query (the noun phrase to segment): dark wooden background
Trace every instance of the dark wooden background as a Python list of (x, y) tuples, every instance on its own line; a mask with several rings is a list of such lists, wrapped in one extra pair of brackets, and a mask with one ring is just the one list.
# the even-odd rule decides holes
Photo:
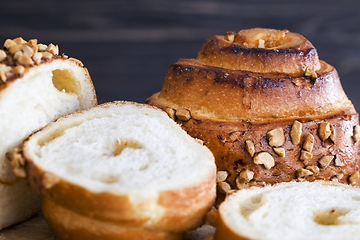
[(212, 0), (208, 1), (198, 0), (127, 0), (123, 1), (107, 0), (66, 0), (58, 1), (26, 0), (1, 0), (0, 5), (0, 43), (10, 38), (21, 36), (27, 40), (34, 38), (45, 44), (53, 43), (59, 45), (61, 53), (80, 59), (89, 70), (97, 91), (99, 103), (116, 100), (128, 100), (142, 102), (149, 96), (160, 89), (169, 64), (175, 62), (180, 58), (195, 58), (203, 42), (212, 35), (254, 27), (263, 27), (289, 30), (300, 33), (310, 40), (317, 48), (320, 58), (337, 68), (345, 91), (358, 110), (360, 110), (360, 84), (358, 75), (360, 74), (360, 0), (328, 0), (260, 1)]

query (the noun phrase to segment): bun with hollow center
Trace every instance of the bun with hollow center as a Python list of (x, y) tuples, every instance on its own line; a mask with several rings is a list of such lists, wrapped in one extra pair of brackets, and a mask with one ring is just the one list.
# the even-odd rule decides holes
[(166, 75), (161, 91), (148, 98), (146, 103), (156, 106), (164, 110), (192, 136), (203, 140), (215, 156), (219, 176), (218, 185), (220, 192), (224, 193), (231, 189), (239, 189), (250, 186), (272, 184), (298, 179), (299, 181), (332, 180), (353, 185), (359, 185), (359, 150), (360, 130), (358, 114), (343, 90), (336, 69), (318, 58), (317, 50), (308, 40), (299, 34), (283, 30), (255, 28), (241, 31), (239, 33), (227, 32), (224, 36), (216, 35), (207, 40), (199, 51), (196, 59), (180, 59), (176, 64), (171, 64)]
[(195, 228), (201, 223), (204, 215), (214, 203), (216, 191), (216, 168), (213, 155), (201, 142), (190, 137), (162, 111), (148, 105), (125, 102), (114, 102), (101, 105), (58, 119), (30, 137), (23, 145), (23, 154), (28, 180), (32, 188), (42, 196), (44, 216), (52, 229), (60, 239), (179, 239), (183, 231)]
[(214, 240), (252, 240), (259, 239), (263, 240), (278, 239), (291, 239), (295, 240), (305, 239), (309, 240), (314, 239), (358, 239), (360, 232), (360, 207), (359, 203), (360, 197), (360, 188), (337, 183), (320, 181), (314, 182), (288, 182), (262, 188), (256, 187), (241, 190), (229, 195), (219, 208), (219, 216), (216, 225), (216, 231)]
[[(12, 150), (19, 145), (31, 134), (58, 118), (67, 114), (96, 105), (97, 101), (95, 91), (89, 73), (79, 60), (69, 58), (65, 55), (59, 55), (59, 47), (52, 44), (46, 45), (38, 43), (36, 39), (26, 41), (20, 38), (6, 40), (3, 48), (0, 52), (0, 157), (0, 229), (27, 219), (34, 213), (40, 210), (40, 202), (38, 196), (30, 190), (25, 180), (14, 176), (12, 164), (6, 157), (13, 159), (18, 158)], [(20, 165), (19, 161), (15, 160), (13, 164)], [(25, 172), (17, 172), (20, 177)]]

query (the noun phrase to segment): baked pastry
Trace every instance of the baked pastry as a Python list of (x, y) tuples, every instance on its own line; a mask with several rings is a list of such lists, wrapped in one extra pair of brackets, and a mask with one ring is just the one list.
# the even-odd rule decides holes
[(315, 239), (319, 240), (326, 239), (358, 239), (360, 232), (359, 209), (360, 189), (357, 187), (349, 186), (344, 184), (321, 181), (316, 181), (312, 182), (287, 182), (265, 187), (256, 187), (240, 190), (228, 196), (224, 202), (220, 205), (214, 240), (248, 240), (259, 239), (263, 240), (278, 239), (308, 239), (306, 240)]
[(217, 35), (207, 40), (200, 50), (196, 59), (180, 59), (176, 64), (171, 64), (167, 72), (161, 91), (148, 98), (145, 102), (163, 109), (193, 137), (202, 139), (215, 156), (218, 171), (218, 187), (221, 192), (254, 185), (264, 185), (290, 181), (294, 179), (311, 181), (318, 180), (332, 180), (359, 186), (359, 123), (358, 114), (343, 90), (336, 69), (323, 61), (319, 60), (317, 52), (313, 45), (300, 34), (279, 30), (256, 28), (241, 31), (236, 34), (229, 32), (223, 36)]
[(0, 229), (28, 218), (40, 209), (40, 202), (38, 196), (32, 192), (26, 183), (25, 179), (18, 178), (13, 174), (11, 162), (6, 159), (6, 153), (11, 158), (13, 154), (8, 152), (18, 146), (32, 133), (59, 117), (97, 104), (94, 88), (88, 72), (79, 60), (73, 59), (63, 55), (58, 55), (58, 46), (39, 44), (36, 39), (26, 41), (20, 38), (6, 40), (3, 48), (0, 52), (0, 157)]
[(58, 119), (30, 137), (23, 144), (22, 153), (28, 181), (33, 189), (42, 196), (43, 214), (49, 225), (59, 239), (180, 239), (182, 231), (195, 228), (201, 223), (204, 216), (214, 203), (216, 192), (216, 167), (213, 155), (200, 141), (192, 138), (162, 111), (149, 105), (126, 102), (114, 102), (104, 104)]

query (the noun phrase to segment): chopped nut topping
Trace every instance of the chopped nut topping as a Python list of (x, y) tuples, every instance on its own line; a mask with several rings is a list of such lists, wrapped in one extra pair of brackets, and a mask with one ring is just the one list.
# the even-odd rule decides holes
[(319, 124), (318, 133), (319, 136), (322, 141), (323, 141), (327, 140), (332, 134), (334, 137), (334, 130), (333, 125), (327, 122), (323, 122)]
[(317, 78), (317, 74), (316, 73), (314, 70), (307, 67), (305, 70), (305, 76), (310, 77), (316, 79)]
[(4, 64), (0, 64), (0, 79), (4, 82), (8, 81), (7, 80), (7, 78), (6, 74), (10, 71), (11, 71), (11, 67), (8, 66)]
[(184, 121), (189, 121), (191, 118), (191, 114), (189, 110), (184, 108), (183, 109), (177, 110), (176, 113), (176, 117), (181, 120)]
[(337, 166), (341, 167), (345, 165), (342, 160), (339, 156), (340, 155), (336, 155), (335, 160), (335, 166)]
[(225, 40), (230, 42), (234, 42), (235, 33), (231, 31), (227, 32), (226, 31), (224, 38)]
[(240, 182), (249, 182), (253, 179), (254, 175), (254, 172), (250, 170), (246, 169), (247, 170), (243, 170), (239, 175), (239, 177), (238, 177)]
[(301, 178), (306, 176), (310, 176), (314, 174), (312, 171), (306, 169), (302, 169), (302, 168), (296, 171), (297, 178)]
[(229, 138), (231, 142), (233, 142), (237, 140), (238, 140), (238, 139), (241, 135), (242, 133), (237, 131), (235, 132), (230, 133)]
[(36, 64), (39, 64), (41, 61), (42, 55), (43, 57), (42, 53), (38, 52), (37, 52), (35, 53), (34, 54), (32, 58), (33, 60)]
[(12, 46), (17, 45), (17, 43), (10, 39), (7, 39), (4, 44), (4, 46), (6, 49), (10, 49)]
[(291, 140), (294, 145), (296, 145), (300, 143), (302, 131), (302, 123), (296, 120), (294, 122), (291, 130), (290, 133)]
[(26, 55), (30, 57), (32, 57), (34, 53), (34, 51), (30, 46), (26, 45), (22, 45), (22, 50), (24, 55)]
[(252, 158), (254, 156), (255, 152), (255, 147), (254, 143), (250, 140), (246, 140), (245, 143), (246, 149)]
[(312, 171), (314, 176), (318, 175), (320, 171), (321, 170), (317, 167), (319, 166), (314, 165), (308, 166), (304, 169)]
[(282, 147), (278, 147), (280, 148), (273, 148), (274, 152), (279, 156), (281, 157), (285, 157), (285, 149)]
[(25, 67), (21, 66), (20, 64), (18, 67), (17, 65), (14, 69), (15, 74), (16, 74), (20, 75), (24, 73), (25, 69)]
[(176, 119), (175, 112), (176, 112), (173, 108), (167, 107), (166, 107), (164, 111), (165, 111), (172, 120), (175, 120)]
[(261, 152), (257, 154), (256, 154), (253, 159), (255, 164), (263, 164), (267, 170), (271, 169), (275, 164), (274, 158), (268, 153), (266, 152)]
[(19, 51), (21, 51), (21, 45), (13, 45), (13, 46), (9, 48), (9, 52), (10, 54), (14, 54)]
[(26, 42), (22, 37), (18, 37), (18, 38), (13, 39), (14, 42), (19, 45), (26, 43)]
[(4, 50), (0, 50), (0, 61), (3, 61), (7, 56)]
[(226, 180), (228, 176), (229, 175), (227, 171), (217, 171), (216, 177), (216, 181), (217, 183), (226, 181)]
[(313, 135), (309, 133), (306, 137), (303, 145), (303, 149), (304, 149), (309, 152), (312, 152), (313, 147), (314, 143), (314, 139)]
[(325, 168), (331, 163), (334, 158), (335, 157), (331, 155), (327, 155), (322, 157), (321, 157), (318, 162), (320, 165), (320, 167), (324, 169)]
[(31, 66), (35, 63), (33, 61), (29, 56), (25, 55), (21, 55), (21, 57), (20, 55), (18, 59), (17, 59), (20, 64), (23, 65), (27, 66)]
[(6, 153), (6, 158), (10, 161), (13, 167), (13, 172), (16, 176), (21, 177), (26, 177), (25, 164), (25, 160), (22, 155), (21, 153), (21, 149), (19, 148), (15, 148), (14, 150)]
[(311, 153), (305, 150), (301, 150), (300, 159), (301, 160), (305, 161), (311, 159), (313, 156)]
[(355, 142), (359, 142), (360, 140), (360, 126), (358, 125), (357, 124), (354, 128), (353, 138)]
[(55, 45), (51, 43), (46, 49), (45, 51), (49, 52), (55, 55), (58, 55), (59, 52), (58, 45), (55, 46)]
[(345, 175), (341, 173), (341, 174), (336, 175), (331, 178), (331, 181), (339, 182), (343, 177)]
[(41, 52), (43, 58), (47, 59), (47, 60), (51, 59), (53, 55), (51, 53), (47, 52)]
[(274, 129), (267, 132), (267, 136), (269, 140), (269, 145), (273, 147), (279, 147), (283, 145), (285, 141), (285, 137), (284, 133), (283, 128), (279, 127), (279, 128)]
[(14, 60), (18, 60), (21, 55), (23, 55), (23, 52), (21, 51), (16, 52), (13, 56)]
[(42, 184), (45, 189), (49, 189), (53, 187), (60, 182), (60, 177), (58, 177), (58, 176), (48, 172), (44, 173), (46, 174), (43, 174), (42, 180)]
[(37, 47), (38, 47), (38, 51), (41, 52), (45, 52), (48, 46), (44, 44), (38, 44)]
[(217, 187), (218, 191), (225, 194), (229, 191), (231, 190), (231, 186), (226, 182), (219, 182), (218, 184), (217, 182)]
[(350, 184), (355, 184), (359, 178), (360, 176), (359, 171), (355, 171), (349, 178), (349, 180), (348, 178)]

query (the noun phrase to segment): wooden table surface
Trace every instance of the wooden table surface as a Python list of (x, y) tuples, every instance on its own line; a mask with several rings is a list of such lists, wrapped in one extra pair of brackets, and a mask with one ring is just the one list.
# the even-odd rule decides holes
[[(264, 0), (250, 1), (224, 0), (220, 1), (188, 0), (124, 0), (120, 1), (114, 0), (64, 0), (60, 1), (42, 0), (13, 0), (9, 1), (0, 1), (0, 42), (20, 36), (27, 40), (34, 38), (45, 44), (53, 43), (59, 45), (61, 53), (80, 59), (88, 69), (95, 85), (99, 103), (117, 100), (125, 100), (141, 102), (154, 93), (160, 90), (168, 66), (181, 58), (195, 58), (204, 41), (212, 35), (254, 27), (263, 27), (288, 30), (300, 33), (310, 40), (317, 49), (321, 59), (334, 66), (338, 71), (345, 91), (358, 110), (360, 110), (360, 83), (358, 75), (360, 71), (360, 1), (356, 0), (317, 0), (271, 1)], [(30, 225), (30, 229), (43, 233), (43, 239), (54, 239), (41, 216), (37, 216), (24, 226)], [(0, 239), (12, 239), (10, 234), (21, 233), (16, 226), (0, 232)], [(35, 239), (27, 233), (15, 239)]]

